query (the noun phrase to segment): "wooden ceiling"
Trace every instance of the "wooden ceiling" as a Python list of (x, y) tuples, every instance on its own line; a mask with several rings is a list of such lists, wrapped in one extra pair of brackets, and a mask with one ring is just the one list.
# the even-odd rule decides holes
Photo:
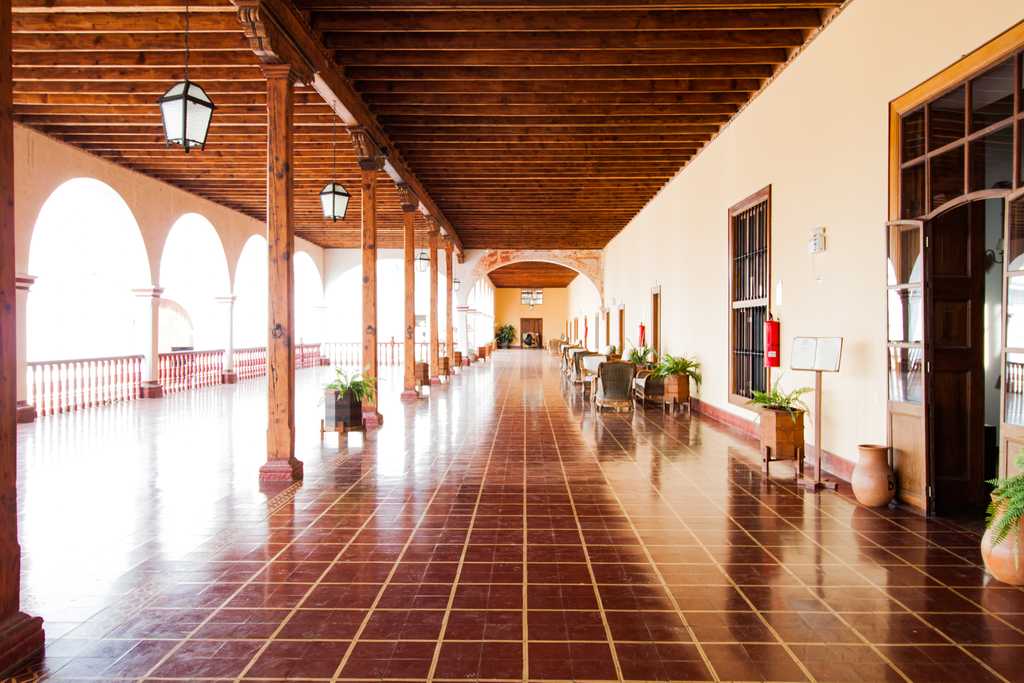
[(504, 266), (489, 273), (490, 279), (496, 288), (565, 288), (579, 275), (576, 271), (560, 265), (543, 262), (522, 262)]
[[(13, 0), (14, 96), (16, 120), (104, 158), (212, 200), (260, 220), (265, 220), (266, 188), (266, 81), (239, 22), (236, 7), (227, 0), (190, 0), (190, 77), (205, 88), (216, 106), (206, 149), (187, 154), (165, 146), (157, 99), (184, 74), (184, 6), (181, 0)], [(318, 193), (332, 177), (333, 116), (329, 107), (313, 89), (300, 86), (296, 92), (295, 121), (296, 234), (324, 247), (359, 247), (360, 175), (350, 137), (340, 121), (337, 127), (337, 178), (352, 194), (347, 218), (335, 224), (322, 218)], [(382, 173), (378, 185), (378, 246), (401, 247), (402, 216), (395, 184)], [(417, 226), (426, 239), (427, 222), (419, 215)]]
[[(456, 230), (466, 248), (602, 248), (682, 165), (714, 134), (839, 4), (837, 0), (287, 0), (300, 10), (388, 136), (391, 143)], [(190, 75), (217, 104), (206, 150), (189, 154), (164, 146), (156, 99), (184, 74), (183, 0), (14, 0), (14, 113), (20, 122), (108, 159), (263, 220), (265, 216), (266, 135), (265, 80), (230, 0), (192, 0)], [(348, 135), (339, 124), (337, 178), (353, 194), (348, 218), (335, 224), (321, 218), (317, 193), (331, 177), (332, 111), (316, 91), (304, 86), (297, 89), (295, 117), (297, 234), (325, 247), (359, 246), (359, 171)], [(379, 183), (379, 247), (401, 246), (401, 213), (395, 185), (383, 174)]]
[(359, 92), (469, 248), (603, 248), (665, 182), (675, 174), (806, 40), (842, 2), (807, 0), (296, 0)]

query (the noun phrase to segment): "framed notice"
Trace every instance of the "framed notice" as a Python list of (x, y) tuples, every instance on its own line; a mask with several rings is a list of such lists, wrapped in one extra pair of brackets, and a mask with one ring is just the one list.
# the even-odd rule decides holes
[(827, 372), (838, 372), (840, 367), (843, 339), (839, 337), (795, 337), (793, 343), (791, 358), (791, 369)]

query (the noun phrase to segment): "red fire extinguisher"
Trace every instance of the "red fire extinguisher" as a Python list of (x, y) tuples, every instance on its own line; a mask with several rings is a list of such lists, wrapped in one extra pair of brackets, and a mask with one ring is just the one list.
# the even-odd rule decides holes
[(764, 366), (768, 368), (780, 367), (780, 322), (772, 318), (770, 313), (768, 319), (763, 323), (764, 345)]

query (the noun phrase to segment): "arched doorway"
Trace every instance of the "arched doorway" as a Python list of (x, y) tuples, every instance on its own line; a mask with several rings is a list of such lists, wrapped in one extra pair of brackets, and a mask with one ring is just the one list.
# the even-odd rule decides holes
[(306, 252), (297, 252), (294, 257), (295, 311), (296, 343), (317, 343), (324, 342), (324, 290), (319, 270), (311, 257)]
[(28, 263), (29, 273), (37, 278), (28, 299), (27, 318), (27, 358), (31, 361), (137, 354), (140, 349), (138, 325), (150, 322), (138, 320), (144, 309), (131, 290), (151, 285), (151, 277), (145, 244), (134, 216), (123, 198), (109, 185), (93, 178), (75, 178), (64, 183), (53, 192), (41, 208), (33, 230)]
[[(173, 225), (165, 243), (160, 262), (160, 285), (164, 291), (162, 296), (159, 345), (161, 353), (185, 346), (203, 350), (223, 348), (226, 342), (227, 312), (215, 299), (230, 292), (230, 282), (225, 254), (217, 231), (205, 217), (195, 213), (182, 215)], [(191, 343), (187, 343), (184, 328), (186, 321), (192, 326)], [(175, 309), (174, 305), (180, 307), (186, 315)]]
[(236, 297), (234, 319), (236, 348), (257, 347), (266, 346), (267, 340), (268, 274), (268, 251), (266, 239), (260, 235), (252, 235), (245, 244), (240, 255), (235, 273), (234, 292)]

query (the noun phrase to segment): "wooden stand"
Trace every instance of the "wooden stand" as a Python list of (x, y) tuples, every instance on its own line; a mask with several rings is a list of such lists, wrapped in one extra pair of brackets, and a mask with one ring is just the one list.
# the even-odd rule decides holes
[[(331, 430), (339, 435), (339, 446), (341, 443), (340, 438), (348, 432), (365, 432), (365, 427), (362, 425), (346, 429), (344, 423), (339, 421), (336, 426), (335, 429)], [(324, 437), (328, 430), (325, 425), (325, 421), (321, 418), (320, 425), (320, 439), (322, 444), (324, 440)]]
[(815, 451), (815, 474), (814, 479), (805, 477), (801, 468), (798, 484), (802, 487), (809, 490), (816, 491), (827, 489), (834, 491), (838, 490), (838, 483), (833, 480), (822, 480), (822, 370), (815, 370), (815, 404), (814, 411)]

